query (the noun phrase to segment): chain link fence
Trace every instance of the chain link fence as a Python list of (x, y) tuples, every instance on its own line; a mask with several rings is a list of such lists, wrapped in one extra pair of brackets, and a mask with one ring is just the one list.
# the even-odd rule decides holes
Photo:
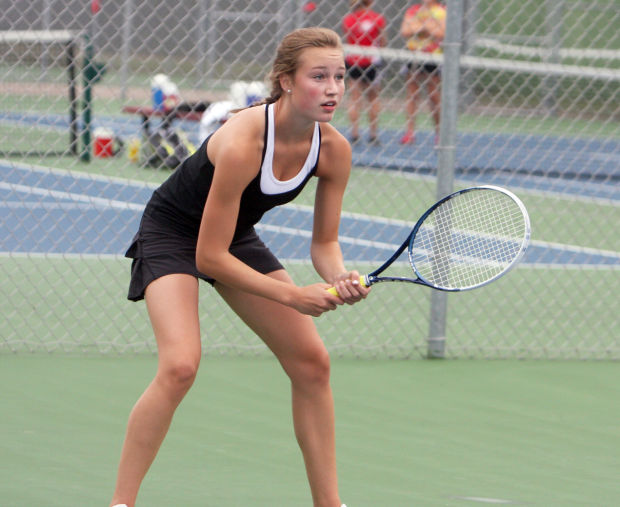
[[(408, 50), (400, 26), (410, 3), (389, 0), (372, 4), (386, 19), (385, 47), (364, 50), (381, 61), (380, 108), (377, 142), (371, 142), (366, 106), (360, 107), (360, 138), (353, 145), (353, 167), (340, 233), (348, 265), (366, 273), (387, 258), (423, 211), (449, 190), (480, 184), (496, 184), (510, 189), (523, 200), (531, 213), (533, 242), (522, 264), (507, 277), (476, 292), (445, 295), (425, 288), (377, 285), (367, 302), (328, 313), (315, 322), (334, 356), (415, 358), (435, 355), (438, 341), (444, 357), (600, 359), (620, 359), (620, 233), (620, 11), (616, 0), (455, 0), (447, 2), (447, 26), (444, 54), (424, 55)], [(114, 354), (152, 352), (155, 347), (144, 304), (125, 301), (130, 262), (123, 257), (150, 194), (175, 168), (157, 157), (152, 135), (169, 129), (181, 135), (178, 145), (189, 151), (201, 142), (208, 107), (236, 98), (244, 83), (263, 81), (280, 37), (296, 27), (321, 25), (343, 33), (342, 22), (350, 7), (348, 1), (197, 0), (191, 1), (99, 0), (95, 2), (46, 0), (0, 1), (0, 207), (0, 293), (2, 297), (0, 351)], [(267, 215), (259, 227), (260, 236), (277, 252), (299, 285), (318, 281), (308, 257), (313, 195), (311, 187), (294, 203)], [(262, 354), (266, 350), (206, 285), (200, 286), (204, 353), (209, 354)], [(401, 144), (408, 125), (408, 67), (431, 62), (441, 67), (441, 127), (434, 124), (429, 74), (421, 80), (413, 143)], [(181, 102), (173, 115), (155, 112), (151, 80), (160, 73), (168, 77)], [(347, 113), (350, 95), (333, 122), (349, 139), (354, 135)]]

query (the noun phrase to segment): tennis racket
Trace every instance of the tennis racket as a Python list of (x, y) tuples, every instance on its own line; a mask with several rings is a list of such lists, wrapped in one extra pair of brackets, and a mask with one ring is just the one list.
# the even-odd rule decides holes
[[(380, 282), (408, 282), (424, 285), (438, 290), (454, 292), (470, 290), (489, 284), (509, 272), (521, 259), (529, 243), (530, 237), (530, 221), (526, 208), (516, 195), (502, 188), (488, 185), (468, 188), (453, 193), (441, 199), (427, 210), (417, 222), (404, 242), (385, 263), (373, 272), (360, 277), (360, 282), (365, 288)], [(403, 252), (408, 248), (408, 259), (416, 277), (380, 276)], [(337, 290), (333, 287), (327, 290), (338, 296)]]

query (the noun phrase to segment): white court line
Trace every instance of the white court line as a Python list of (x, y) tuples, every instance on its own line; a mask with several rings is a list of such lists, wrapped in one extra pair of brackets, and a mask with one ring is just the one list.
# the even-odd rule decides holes
[[(90, 205), (94, 207), (98, 207), (137, 211), (143, 212), (145, 205), (104, 198), (95, 197), (76, 193), (53, 190), (31, 186), (0, 182), (0, 189), (8, 190), (28, 194), (53, 197), (70, 201), (74, 203), (81, 203)], [(549, 249), (557, 249), (571, 253), (580, 254), (597, 255), (620, 260), (620, 252), (602, 250), (586, 247), (542, 241), (532, 241), (531, 245)], [(342, 243), (370, 247), (394, 251), (401, 245), (380, 242), (347, 236), (340, 236), (339, 239)], [(342, 217), (384, 224), (411, 226), (410, 222), (402, 220), (382, 218), (358, 213), (343, 212)], [(311, 237), (311, 231), (259, 223), (256, 229), (304, 237)], [(305, 213), (313, 214), (313, 206), (289, 204), (283, 207)], [(30, 206), (42, 207), (42, 203), (29, 203)], [(22, 206), (28, 205), (18, 202)], [(56, 204), (57, 208), (62, 205)], [(12, 207), (17, 204), (13, 202)]]
[(12, 170), (19, 170), (27, 172), (31, 172), (47, 174), (53, 174), (61, 176), (67, 176), (77, 180), (98, 181), (107, 183), (111, 182), (134, 187), (155, 189), (161, 184), (147, 182), (125, 178), (101, 175), (102, 174), (95, 174), (50, 167), (33, 164), (24, 164), (18, 165), (7, 160), (0, 160), (0, 161), (8, 163), (8, 168)]
[[(620, 252), (598, 249), (587, 247), (536, 240), (532, 240), (529, 245), (549, 249), (555, 249), (571, 253), (580, 254), (596, 255), (620, 259)], [(342, 212), (342, 217), (384, 224), (413, 227), (413, 223), (402, 220), (374, 217), (357, 213), (352, 213)], [(341, 236), (339, 240), (346, 243), (363, 246), (368, 246), (386, 249), (394, 251), (401, 245), (364, 240), (355, 237)], [(300, 229), (262, 224), (258, 224), (256, 228), (261, 227), (271, 232), (276, 232), (284, 234), (298, 235), (304, 237), (311, 237), (311, 231), (306, 231), (300, 232)], [(313, 207), (305, 205), (299, 205), (289, 204), (284, 207), (306, 213), (313, 214)]]
[[(126, 178), (87, 173), (65, 169), (53, 168), (32, 164), (23, 164), (19, 165), (0, 158), (0, 162), (7, 162), (9, 169), (65, 176), (83, 180), (108, 182), (144, 189), (154, 190), (162, 183), (154, 183)], [(575, 194), (554, 190), (539, 189), (511, 183), (510, 187), (528, 194), (574, 201), (592, 203), (616, 207), (620, 206), (620, 200), (609, 198)], [(398, 170), (370, 167), (370, 170), (377, 172), (381, 171), (407, 179), (426, 181), (433, 181), (436, 176), (419, 174)], [(385, 219), (370, 216), (370, 220), (381, 223), (385, 220), (391, 223), (398, 223), (398, 219)], [(471, 180), (456, 179), (455, 182), (463, 187), (472, 186)], [(347, 214), (343, 212), (343, 216), (362, 217), (367, 215), (353, 213)], [(589, 182), (590, 186), (598, 186), (605, 188), (604, 184)], [(528, 176), (529, 179), (542, 177)], [(358, 166), (367, 169), (369, 166)]]
[[(400, 245), (393, 244), (345, 236), (339, 236), (339, 242), (341, 243), (352, 244), (357, 246), (370, 247), (392, 251), (396, 250)], [(257, 230), (262, 231), (274, 232), (280, 234), (287, 234), (311, 239), (312, 231), (272, 225), (259, 223), (255, 226)]]
[(457, 496), (453, 499), (475, 502), (479, 503), (492, 504), (513, 505), (517, 503), (511, 500), (494, 498), (480, 497), (473, 497)]
[[(44, 188), (8, 183), (0, 182), (0, 189), (34, 195), (49, 197), (53, 197), (59, 199), (68, 200), (77, 203), (86, 203), (98, 207), (122, 209), (128, 209), (138, 211), (143, 211), (145, 206), (141, 204), (130, 203), (130, 202), (90, 196), (83, 194), (52, 190)], [(41, 205), (41, 203), (36, 203), (36, 207)], [(35, 203), (30, 203), (30, 206), (34, 206)]]

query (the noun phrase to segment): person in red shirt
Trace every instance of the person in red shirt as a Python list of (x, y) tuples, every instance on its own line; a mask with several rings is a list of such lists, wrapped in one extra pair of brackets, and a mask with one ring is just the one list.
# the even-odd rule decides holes
[[(349, 92), (348, 109), (348, 115), (351, 125), (351, 141), (355, 144), (359, 139), (359, 125), (360, 113), (364, 96), (368, 100), (369, 132), (369, 143), (378, 144), (378, 121), (381, 107), (379, 99), (380, 85), (380, 78), (382, 63), (379, 57), (360, 54), (348, 54), (345, 59), (347, 70)], [(351, 0), (350, 4), (352, 11), (344, 17), (343, 22), (344, 39), (347, 44), (370, 47), (381, 47), (385, 45), (384, 31), (386, 26), (385, 17), (371, 9), (372, 0)]]
[[(445, 34), (445, 27), (446, 9), (441, 3), (434, 0), (423, 0), (422, 3), (415, 4), (406, 11), (401, 27), (401, 36), (407, 40), (407, 48), (413, 51), (436, 55), (442, 53), (441, 44)], [(431, 107), (431, 112), (435, 125), (437, 135), (439, 127), (440, 111), (440, 69), (436, 63), (431, 61), (422, 63), (414, 62), (407, 63), (407, 72), (408, 76), (407, 85), (407, 110), (408, 116), (406, 134), (400, 139), (401, 144), (411, 144), (415, 142), (415, 121), (418, 108), (418, 101), (420, 93), (420, 88), (425, 87)]]

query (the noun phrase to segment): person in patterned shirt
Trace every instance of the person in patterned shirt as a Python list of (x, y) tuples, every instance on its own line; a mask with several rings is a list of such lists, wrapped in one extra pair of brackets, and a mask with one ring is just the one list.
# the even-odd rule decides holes
[[(441, 3), (433, 0), (425, 0), (408, 8), (402, 21), (400, 33), (407, 41), (407, 48), (412, 51), (436, 55), (442, 53), (441, 44), (445, 34), (446, 9)], [(437, 143), (440, 115), (440, 70), (437, 63), (430, 61), (428, 62), (409, 62), (406, 67), (407, 77), (407, 131), (401, 139), (401, 144), (413, 144), (415, 140), (415, 124), (418, 107), (418, 103), (421, 89), (425, 88), (431, 107), (431, 112), (435, 125), (436, 132), (435, 141)]]

